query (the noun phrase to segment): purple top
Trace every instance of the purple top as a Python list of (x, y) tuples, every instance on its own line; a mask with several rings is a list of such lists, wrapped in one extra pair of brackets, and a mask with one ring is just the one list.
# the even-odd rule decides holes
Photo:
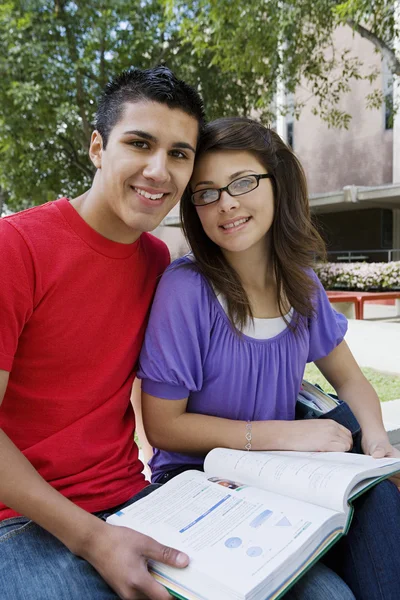
[[(321, 284), (313, 272), (319, 288), (314, 300), (316, 317), (308, 320), (302, 317), (295, 333), (289, 328), (269, 339), (257, 339), (235, 333), (225, 312), (209, 283), (195, 268), (177, 267), (184, 263), (192, 263), (187, 257), (175, 260), (163, 275), (157, 290), (141, 354), (138, 376), (142, 379), (142, 389), (153, 396), (173, 400), (188, 398), (187, 411), (238, 420), (294, 420), (295, 406), (306, 363), (325, 357), (342, 341), (347, 329), (347, 320), (333, 309)], [(171, 452), (155, 449), (150, 465), (153, 473), (152, 481), (156, 482), (164, 472), (187, 464), (202, 465), (204, 457)]]

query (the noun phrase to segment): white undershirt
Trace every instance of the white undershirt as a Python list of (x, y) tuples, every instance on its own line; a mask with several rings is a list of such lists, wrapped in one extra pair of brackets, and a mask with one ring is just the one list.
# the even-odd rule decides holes
[[(257, 339), (268, 339), (276, 336), (287, 328), (287, 324), (283, 317), (278, 317), (274, 318), (254, 318), (253, 321), (249, 320), (245, 327), (242, 329), (242, 333), (247, 336)], [(228, 313), (227, 309), (227, 305), (225, 297), (218, 293), (217, 298), (223, 309), (226, 314)], [(291, 308), (285, 317), (289, 323), (293, 314), (293, 308)]]
[[(242, 330), (243, 334), (249, 337), (257, 339), (268, 339), (276, 336), (287, 328), (287, 323), (292, 319), (293, 313), (293, 309), (292, 307), (285, 316), (286, 322), (283, 317), (269, 318), (254, 318), (252, 322), (251, 318)], [(224, 310), (225, 313), (228, 314), (227, 305), (225, 297), (220, 294), (216, 294), (219, 302)], [(195, 262), (195, 257), (191, 252), (184, 256), (194, 262)]]

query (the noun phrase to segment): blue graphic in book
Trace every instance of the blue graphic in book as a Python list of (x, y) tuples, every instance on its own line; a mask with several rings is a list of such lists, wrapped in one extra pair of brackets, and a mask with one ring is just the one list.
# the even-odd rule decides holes
[(268, 518), (272, 516), (273, 512), (273, 511), (266, 509), (254, 518), (250, 523), (250, 527), (257, 528), (261, 526)]
[(231, 537), (233, 538), (229, 538), (225, 541), (225, 545), (227, 548), (234, 549), (239, 548), (242, 544), (242, 539), (238, 537)]
[(276, 523), (276, 526), (290, 526), (292, 525), (290, 521), (285, 517), (284, 516), (281, 520)]
[(250, 557), (257, 557), (261, 555), (263, 551), (261, 547), (255, 546), (248, 548), (246, 554)]

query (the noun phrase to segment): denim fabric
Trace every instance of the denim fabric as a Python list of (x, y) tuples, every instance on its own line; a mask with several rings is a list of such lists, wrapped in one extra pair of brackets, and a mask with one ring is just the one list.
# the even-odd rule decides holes
[[(56, 538), (35, 523), (23, 517), (16, 517), (0, 522), (0, 600), (115, 600), (119, 598), (88, 562), (72, 553)], [(142, 498), (158, 487), (157, 485), (150, 485), (125, 504), (96, 514), (104, 519), (111, 513)]]
[(352, 592), (342, 579), (332, 570), (322, 563), (320, 561), (309, 570), (284, 596), (286, 600), (356, 600)]
[(354, 516), (348, 535), (343, 537), (331, 550), (324, 559), (325, 563), (343, 578), (352, 590), (357, 600), (398, 600), (400, 596), (400, 561), (399, 557), (400, 541), (400, 492), (392, 482), (386, 480), (377, 485), (354, 501)]

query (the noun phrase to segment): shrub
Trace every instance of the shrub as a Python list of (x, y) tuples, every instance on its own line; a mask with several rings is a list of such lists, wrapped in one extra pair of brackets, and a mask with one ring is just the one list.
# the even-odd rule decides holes
[(381, 290), (400, 289), (400, 261), (386, 263), (317, 263), (314, 268), (325, 289), (368, 290)]

